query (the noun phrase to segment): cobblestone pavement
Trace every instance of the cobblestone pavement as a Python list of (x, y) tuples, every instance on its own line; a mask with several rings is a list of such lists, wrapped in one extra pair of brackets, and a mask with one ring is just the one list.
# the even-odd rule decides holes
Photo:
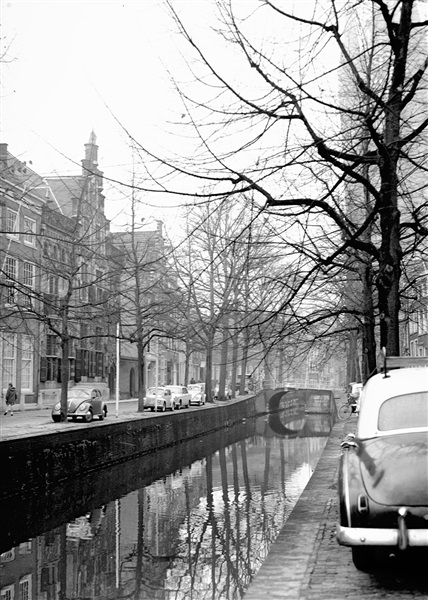
[(425, 553), (409, 563), (386, 561), (382, 568), (371, 574), (358, 571), (353, 564), (350, 548), (339, 546), (335, 537), (335, 527), (338, 514), (337, 491), (337, 475), (340, 452), (340, 443), (348, 433), (355, 430), (356, 417), (352, 416), (348, 421), (336, 423), (324, 451), (308, 484), (249, 589), (243, 600), (336, 600), (387, 599), (404, 600), (408, 598), (428, 598), (428, 557)]

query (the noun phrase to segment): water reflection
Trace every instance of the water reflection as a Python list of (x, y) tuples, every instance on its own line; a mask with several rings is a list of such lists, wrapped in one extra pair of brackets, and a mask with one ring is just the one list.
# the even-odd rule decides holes
[[(82, 512), (77, 516), (8, 550), (1, 555), (1, 597), (8, 599), (27, 597), (35, 600), (64, 599), (112, 599), (149, 600), (192, 599), (229, 600), (241, 598), (262, 563), (313, 471), (327, 439), (325, 428), (332, 424), (322, 423), (322, 416), (291, 420), (284, 412), (279, 421), (293, 431), (292, 436), (280, 435), (270, 425), (272, 418), (259, 418), (247, 426), (248, 437), (223, 446), (159, 479), (143, 485), (138, 485), (120, 497)], [(319, 432), (308, 437), (303, 436), (304, 429)]]

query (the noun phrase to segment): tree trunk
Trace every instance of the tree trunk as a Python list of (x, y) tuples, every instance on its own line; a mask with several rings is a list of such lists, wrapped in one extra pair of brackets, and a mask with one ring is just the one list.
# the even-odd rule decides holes
[(207, 336), (206, 355), (206, 375), (205, 382), (206, 402), (211, 403), (213, 402), (212, 377), (212, 358), (213, 336), (212, 332)]
[(223, 326), (222, 343), (221, 352), (220, 367), (219, 386), (218, 399), (223, 401), (228, 399), (228, 391), (226, 388), (226, 383), (228, 363), (228, 348), (229, 326), (229, 319), (227, 315), (223, 321)]
[(238, 335), (236, 326), (235, 322), (235, 331), (233, 335), (232, 343), (233, 347), (232, 354), (232, 364), (231, 385), (231, 391), (232, 399), (236, 397), (237, 372), (238, 352)]
[(69, 352), (68, 317), (68, 299), (61, 304), (62, 331), (61, 340), (62, 359), (61, 360), (61, 401), (60, 422), (67, 422), (68, 402), (68, 390), (69, 368), (69, 359), (68, 361)]
[(144, 409), (144, 398), (146, 394), (146, 386), (145, 367), (145, 363), (144, 346), (143, 341), (140, 337), (137, 342), (138, 354), (138, 375), (139, 386), (138, 401), (138, 411), (143, 413)]
[(377, 368), (376, 363), (375, 321), (373, 295), (373, 271), (370, 264), (366, 264), (363, 268), (362, 278), (363, 286), (363, 293), (364, 309), (362, 333), (362, 348), (361, 371), (361, 380), (364, 384), (369, 377), (376, 373)]
[(243, 334), (243, 344), (241, 362), (241, 375), (239, 391), (240, 396), (245, 394), (245, 388), (246, 370), (248, 357), (248, 353), (249, 335), (246, 327)]

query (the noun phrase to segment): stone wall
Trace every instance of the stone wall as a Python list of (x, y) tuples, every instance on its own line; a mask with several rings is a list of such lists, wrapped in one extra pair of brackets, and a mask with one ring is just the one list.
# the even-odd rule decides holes
[(21, 495), (39, 488), (45, 489), (79, 475), (92, 473), (137, 457), (153, 452), (233, 426), (244, 419), (267, 412), (267, 392), (235, 402), (207, 406), (202, 410), (183, 411), (150, 417), (143, 417), (116, 423), (105, 421), (92, 426), (43, 435), (36, 435), (23, 438), (0, 441), (1, 486), (0, 499)]

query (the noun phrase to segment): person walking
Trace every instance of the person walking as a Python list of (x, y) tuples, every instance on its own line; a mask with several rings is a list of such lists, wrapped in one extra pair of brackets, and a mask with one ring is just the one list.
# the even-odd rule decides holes
[(17, 399), (17, 396), (16, 389), (11, 382), (9, 385), (6, 394), (6, 410), (4, 414), (5, 415), (7, 415), (8, 409), (10, 406), (11, 416), (13, 416), (13, 407)]

